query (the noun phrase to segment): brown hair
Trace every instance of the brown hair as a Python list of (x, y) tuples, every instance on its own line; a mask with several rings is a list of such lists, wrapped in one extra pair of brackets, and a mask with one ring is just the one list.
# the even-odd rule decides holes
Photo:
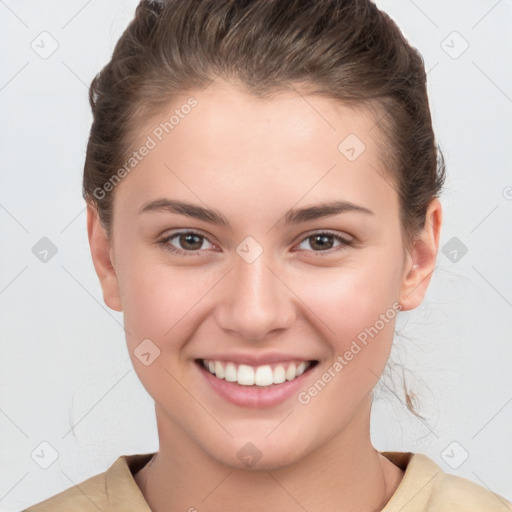
[[(308, 94), (319, 94), (358, 108), (370, 108), (377, 116), (376, 124), (381, 133), (382, 160), (399, 196), (401, 223), (404, 243), (407, 248), (425, 224), (426, 212), (430, 201), (440, 194), (445, 178), (444, 158), (435, 140), (428, 101), (424, 63), (420, 53), (408, 43), (395, 23), (369, 0), (143, 0), (138, 5), (135, 16), (116, 44), (111, 60), (92, 81), (89, 96), (94, 117), (88, 142), (83, 181), (83, 198), (98, 209), (99, 217), (111, 237), (113, 191), (104, 187), (128, 159), (140, 134), (140, 128), (177, 94), (206, 86), (217, 77), (236, 80), (249, 92), (260, 98), (282, 90), (300, 86)], [(415, 412), (408, 395), (408, 409)]]

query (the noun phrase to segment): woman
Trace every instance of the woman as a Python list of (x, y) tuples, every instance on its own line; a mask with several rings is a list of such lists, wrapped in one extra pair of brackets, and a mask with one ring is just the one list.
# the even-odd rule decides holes
[(504, 510), (511, 502), (472, 482), (448, 474), (422, 453), (378, 452), (369, 439), (372, 392), (389, 359), (397, 313), (420, 306), (435, 267), (442, 221), (440, 194), (444, 180), (444, 163), (433, 134), (422, 59), (404, 38), (395, 24), (370, 1), (226, 0), (141, 1), (135, 17), (116, 45), (112, 60), (93, 81), (89, 95), (94, 116), (84, 170), (84, 194), (88, 207), (88, 233), (93, 261), (108, 307), (123, 312), (128, 347), (135, 371), (154, 401), (160, 442), (158, 453), (121, 456), (109, 470), (26, 510), (30, 511), (59, 510), (216, 511), (273, 509), (291, 511)]

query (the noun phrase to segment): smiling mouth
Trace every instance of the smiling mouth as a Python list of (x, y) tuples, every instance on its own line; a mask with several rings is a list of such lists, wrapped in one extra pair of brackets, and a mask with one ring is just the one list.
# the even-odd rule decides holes
[(284, 363), (268, 364), (255, 367), (243, 364), (239, 364), (232, 362), (220, 361), (201, 359), (197, 359), (196, 362), (211, 374), (219, 379), (244, 386), (267, 387), (272, 385), (294, 380), (315, 366), (319, 362), (315, 360), (309, 361), (291, 361)]

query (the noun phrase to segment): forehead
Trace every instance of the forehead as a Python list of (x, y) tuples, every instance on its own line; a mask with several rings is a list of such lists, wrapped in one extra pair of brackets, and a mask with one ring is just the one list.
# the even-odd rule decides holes
[[(157, 138), (172, 133), (176, 141), (201, 140), (201, 148), (210, 149), (209, 144), (214, 145), (216, 154), (220, 157), (227, 151), (232, 159), (234, 147), (242, 143), (247, 150), (258, 148), (264, 142), (266, 151), (274, 150), (278, 153), (289, 157), (296, 153), (300, 159), (304, 153), (310, 154), (312, 145), (320, 146), (323, 151), (338, 153), (340, 142), (350, 134), (356, 135), (364, 146), (369, 149), (378, 141), (375, 114), (361, 104), (348, 104), (324, 96), (308, 94), (295, 87), (260, 98), (236, 85), (218, 80), (202, 90), (191, 91), (175, 97), (166, 110), (160, 112), (149, 120), (145, 132), (156, 131)], [(293, 148), (293, 154), (285, 153), (285, 148)], [(193, 98), (194, 105), (192, 109), (188, 106)], [(169, 120), (173, 126), (169, 127)]]
[(284, 202), (304, 200), (334, 200), (342, 198), (354, 202), (371, 201), (384, 193), (392, 195), (390, 184), (381, 163), (381, 140), (374, 113), (370, 110), (351, 106), (322, 96), (305, 94), (297, 89), (279, 92), (264, 98), (259, 98), (230, 83), (217, 82), (202, 90), (193, 90), (175, 97), (167, 107), (151, 118), (138, 132), (140, 146), (150, 139), (153, 147), (140, 162), (127, 181), (132, 183), (122, 195), (136, 194), (139, 204), (165, 194), (184, 194), (191, 198), (196, 196), (215, 203), (217, 198), (234, 204), (237, 195), (251, 194), (256, 198), (279, 193)]

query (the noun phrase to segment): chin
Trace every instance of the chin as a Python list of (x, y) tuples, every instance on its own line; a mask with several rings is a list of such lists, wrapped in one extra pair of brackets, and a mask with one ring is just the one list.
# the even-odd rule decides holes
[(284, 468), (296, 462), (296, 460), (285, 454), (273, 454), (269, 457), (262, 456), (257, 462), (250, 463), (241, 462), (237, 457), (226, 460), (218, 460), (223, 464), (235, 470), (259, 472), (272, 471)]
[(236, 470), (251, 471), (267, 471), (280, 469), (296, 463), (304, 456), (306, 456), (306, 450), (300, 450), (289, 438), (287, 443), (282, 441), (277, 447), (274, 443), (269, 443), (268, 439), (262, 438), (261, 441), (256, 440), (252, 441), (245, 441), (233, 440), (230, 446), (223, 445), (224, 451), (209, 450), (210, 455), (220, 463), (228, 467)]

